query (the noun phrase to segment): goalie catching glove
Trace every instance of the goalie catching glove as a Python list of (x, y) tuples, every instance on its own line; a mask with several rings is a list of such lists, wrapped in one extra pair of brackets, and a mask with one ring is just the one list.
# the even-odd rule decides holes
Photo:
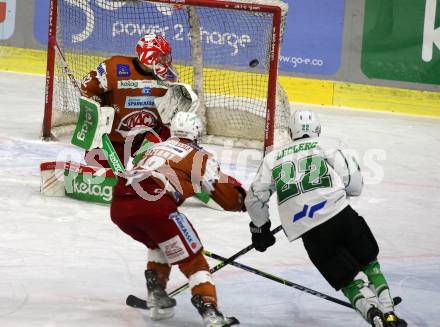
[(170, 124), (177, 112), (187, 112), (196, 113), (197, 110), (200, 104), (199, 98), (190, 85), (183, 83), (166, 83), (169, 88), (167, 92), (163, 97), (159, 97), (154, 100), (156, 106), (162, 121), (165, 124)]
[(252, 235), (252, 244), (257, 251), (261, 252), (265, 252), (267, 248), (275, 244), (275, 238), (270, 229), (271, 225), (271, 221), (269, 221), (260, 227), (255, 226), (253, 222), (250, 222), (249, 227), (250, 227), (250, 231)]

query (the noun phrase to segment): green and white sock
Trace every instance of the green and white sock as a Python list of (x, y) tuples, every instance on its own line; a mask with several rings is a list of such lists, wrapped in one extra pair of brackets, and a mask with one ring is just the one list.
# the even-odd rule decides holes
[(381, 273), (380, 265), (377, 260), (375, 260), (363, 268), (363, 271), (367, 276), (370, 283), (370, 287), (376, 295), (379, 300), (380, 305), (379, 309), (384, 313), (389, 312), (394, 310), (394, 305), (392, 297), (390, 293), (388, 284), (382, 272)]
[(362, 316), (366, 321), (370, 323), (369, 321), (368, 312), (374, 307), (378, 308), (379, 306), (378, 300), (374, 292), (368, 287), (368, 283), (365, 282), (362, 278), (363, 273), (359, 273), (352, 282), (342, 289), (343, 294), (348, 298), (350, 302), (353, 306)]

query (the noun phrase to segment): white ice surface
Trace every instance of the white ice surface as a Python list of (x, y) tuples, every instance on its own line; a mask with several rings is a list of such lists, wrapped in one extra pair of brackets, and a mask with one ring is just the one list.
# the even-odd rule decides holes
[[(42, 119), (44, 95), (44, 77), (7, 73), (0, 74), (0, 326), (157, 326), (194, 327), (201, 326), (201, 320), (190, 303), (188, 290), (177, 296), (178, 305), (174, 319), (153, 323), (143, 311), (130, 308), (124, 304), (126, 296), (131, 293), (141, 296), (145, 293), (143, 273), (146, 256), (146, 249), (121, 232), (109, 219), (109, 207), (81, 202), (65, 198), (43, 198), (39, 192), (39, 163), (60, 158), (62, 152), (75, 151), (73, 147), (60, 143), (46, 143), (39, 140)], [(380, 244), (381, 252), (379, 258), (394, 295), (402, 296), (403, 302), (396, 311), (413, 326), (440, 326), (440, 120), (349, 110), (319, 109), (323, 126), (323, 135), (339, 137), (359, 151), (367, 185), (361, 197), (352, 200), (352, 204), (366, 219)], [(349, 309), (229, 266), (214, 274), (222, 311), (237, 316), (245, 327), (317, 326), (348, 327), (368, 325), (356, 314)], [(241, 257), (238, 261), (339, 298), (345, 299), (327, 284), (310, 262), (300, 240), (289, 244), (280, 233), (275, 245), (262, 254), (253, 251)], [(195, 226), (208, 250), (228, 257), (249, 244), (248, 217), (244, 214), (213, 211), (191, 201), (182, 208)], [(224, 156), (224, 168), (249, 184), (258, 164), (256, 153), (232, 150), (233, 156)], [(170, 291), (185, 281), (182, 274), (175, 267), (169, 285)], [(238, 156), (251, 158), (247, 166), (231, 159)], [(273, 226), (278, 225), (278, 219), (274, 213)]]

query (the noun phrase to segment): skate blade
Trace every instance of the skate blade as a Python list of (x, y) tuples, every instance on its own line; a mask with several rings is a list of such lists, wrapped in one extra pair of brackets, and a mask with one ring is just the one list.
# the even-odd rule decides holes
[(208, 327), (229, 327), (238, 325), (241, 323), (234, 317), (225, 317), (225, 321), (221, 322), (215, 322), (209, 323), (205, 326)]
[(371, 325), (374, 327), (385, 327), (385, 325), (381, 317), (377, 316), (373, 317)]
[(226, 327), (235, 326), (240, 324), (239, 320), (237, 318), (233, 317), (226, 317), (227, 324), (223, 326)]
[(172, 318), (174, 315), (174, 309), (173, 307), (169, 308), (164, 308), (152, 307), (149, 312), (149, 315), (150, 319), (155, 320), (162, 320)]

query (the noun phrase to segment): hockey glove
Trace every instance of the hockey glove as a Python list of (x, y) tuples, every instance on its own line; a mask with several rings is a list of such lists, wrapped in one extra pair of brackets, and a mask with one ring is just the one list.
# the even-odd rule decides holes
[(270, 230), (271, 223), (269, 220), (268, 222), (261, 226), (262, 227), (256, 227), (251, 221), (249, 225), (251, 234), (252, 234), (252, 244), (256, 250), (260, 252), (264, 252), (268, 247), (272, 246), (275, 242), (275, 238), (273, 234), (272, 234)]

